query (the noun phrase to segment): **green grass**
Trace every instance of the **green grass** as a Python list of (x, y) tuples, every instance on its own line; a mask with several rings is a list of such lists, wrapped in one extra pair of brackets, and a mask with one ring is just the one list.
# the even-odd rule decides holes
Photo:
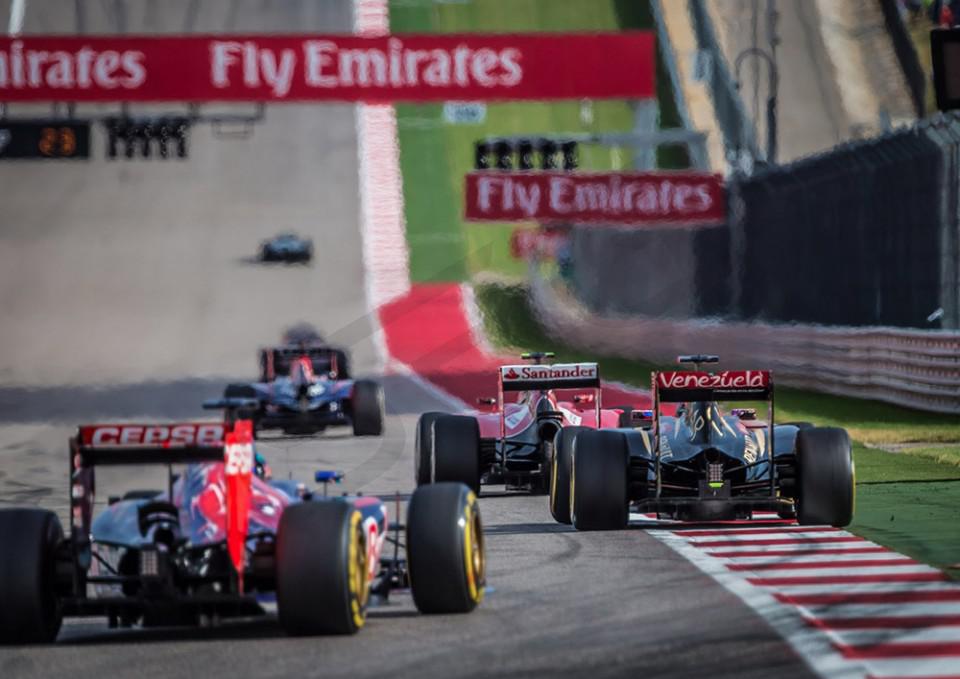
[[(628, 131), (634, 122), (631, 107), (624, 101), (596, 101), (585, 104), (592, 113), (592, 119), (581, 117), (582, 102), (533, 102), (488, 104), (486, 121), (476, 125), (449, 125), (443, 121), (441, 105), (397, 105), (397, 115), (407, 223), (407, 236), (411, 251), (410, 273), (413, 281), (461, 281), (482, 270), (516, 277), (523, 276), (525, 265), (509, 256), (509, 237), (516, 224), (472, 224), (462, 219), (464, 175), (472, 169), (474, 142), (490, 135), (524, 135)], [(466, 32), (616, 31), (622, 28), (650, 28), (652, 21), (647, 3), (618, 0), (483, 0), (462, 4), (437, 4), (394, 0), (391, 4), (391, 32), (443, 33)], [(629, 154), (586, 144), (580, 148), (580, 167), (597, 170), (627, 168), (633, 162)], [(678, 126), (679, 122), (669, 82), (658, 57), (658, 92), (662, 103), (661, 126)], [(668, 167), (686, 167), (686, 155), (670, 149), (660, 152), (659, 162)]]

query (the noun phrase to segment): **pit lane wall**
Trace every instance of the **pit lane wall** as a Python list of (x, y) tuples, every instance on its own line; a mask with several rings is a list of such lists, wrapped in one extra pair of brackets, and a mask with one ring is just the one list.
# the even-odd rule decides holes
[(733, 322), (707, 319), (685, 320), (593, 313), (578, 302), (562, 283), (544, 277), (536, 264), (531, 264), (529, 277), (531, 304), (548, 333), (575, 347), (610, 356), (672, 363), (678, 354), (702, 352), (720, 354), (725, 369), (761, 368), (773, 370), (777, 383), (845, 396), (879, 400), (928, 411), (960, 414), (960, 331), (923, 331), (884, 327), (851, 327)]

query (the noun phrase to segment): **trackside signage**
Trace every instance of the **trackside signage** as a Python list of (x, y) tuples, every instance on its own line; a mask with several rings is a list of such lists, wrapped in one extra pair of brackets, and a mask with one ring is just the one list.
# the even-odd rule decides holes
[(577, 363), (575, 364), (533, 365), (526, 364), (501, 366), (500, 371), (501, 382), (505, 391), (533, 389), (552, 389), (594, 387), (600, 384), (599, 370), (597, 363)]
[(695, 371), (664, 371), (655, 373), (655, 384), (661, 399), (666, 401), (681, 400), (708, 400), (764, 398), (768, 395), (772, 385), (769, 371), (725, 371), (714, 373)]
[(641, 225), (707, 225), (724, 223), (726, 213), (725, 198), (721, 176), (696, 172), (603, 173), (477, 171), (467, 174), (465, 190), (465, 217), (471, 221), (513, 222), (526, 220)]
[(72, 37), (39, 36), (0, 39), (0, 101), (141, 101), (166, 102), (251, 101), (396, 101), (592, 99), (654, 97), (654, 37), (649, 31), (604, 34), (418, 35), (363, 37), (342, 35), (226, 36), (120, 36)]

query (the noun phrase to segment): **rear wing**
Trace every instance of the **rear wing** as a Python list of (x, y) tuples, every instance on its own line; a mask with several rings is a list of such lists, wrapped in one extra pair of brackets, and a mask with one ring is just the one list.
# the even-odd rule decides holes
[(81, 425), (75, 438), (70, 441), (75, 453), (71, 468), (76, 464), (76, 468), (107, 465), (178, 464), (211, 461), (224, 461), (224, 438), (230, 430), (224, 422), (196, 422), (169, 424), (109, 424)]
[(274, 380), (279, 375), (284, 375), (289, 372), (291, 364), (297, 359), (305, 356), (310, 360), (315, 374), (323, 374), (328, 373), (339, 374), (338, 353), (336, 349), (323, 345), (310, 345), (300, 346), (273, 347), (262, 349), (260, 359), (262, 380), (268, 382)]
[[(600, 423), (601, 399), (599, 367), (597, 363), (549, 364), (538, 363), (501, 366), (498, 373), (498, 405), (500, 413), (500, 439), (506, 439), (506, 419), (504, 405), (504, 393), (537, 389), (541, 390), (564, 389), (593, 389), (596, 423)], [(544, 353), (528, 357), (538, 360), (548, 356)]]
[(657, 399), (661, 402), (758, 400), (768, 400), (772, 392), (772, 383), (769, 371), (723, 371), (716, 373), (697, 371), (661, 371), (652, 373), (652, 381)]
[(503, 391), (522, 391), (534, 389), (557, 389), (600, 388), (600, 382), (598, 363), (575, 363), (573, 364), (534, 365), (526, 364), (501, 366), (499, 374), (500, 385)]
[[(656, 497), (661, 497), (661, 467), (660, 403), (671, 403), (707, 401), (753, 401), (766, 400), (768, 405), (768, 416), (767, 431), (771, 469), (770, 478), (770, 491), (772, 495), (776, 493), (776, 473), (773, 465), (774, 437), (774, 402), (772, 377), (770, 371), (722, 371), (714, 373), (696, 370), (692, 371), (654, 371), (651, 375), (654, 401), (653, 420), (653, 432), (656, 484)], [(696, 355), (679, 357), (681, 362), (702, 363), (715, 363), (718, 359), (713, 356)]]

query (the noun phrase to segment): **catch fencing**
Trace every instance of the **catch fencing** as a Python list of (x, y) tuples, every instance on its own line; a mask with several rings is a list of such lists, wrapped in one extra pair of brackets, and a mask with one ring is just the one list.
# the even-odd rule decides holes
[(671, 363), (678, 354), (704, 352), (720, 354), (725, 368), (761, 368), (773, 370), (777, 383), (846, 396), (874, 399), (929, 411), (960, 414), (960, 331), (914, 331), (895, 328), (864, 328), (731, 322), (715, 320), (674, 320), (661, 318), (595, 314), (579, 304), (561, 284), (543, 278), (534, 265), (530, 278), (531, 305), (550, 334), (570, 345), (604, 355)]

